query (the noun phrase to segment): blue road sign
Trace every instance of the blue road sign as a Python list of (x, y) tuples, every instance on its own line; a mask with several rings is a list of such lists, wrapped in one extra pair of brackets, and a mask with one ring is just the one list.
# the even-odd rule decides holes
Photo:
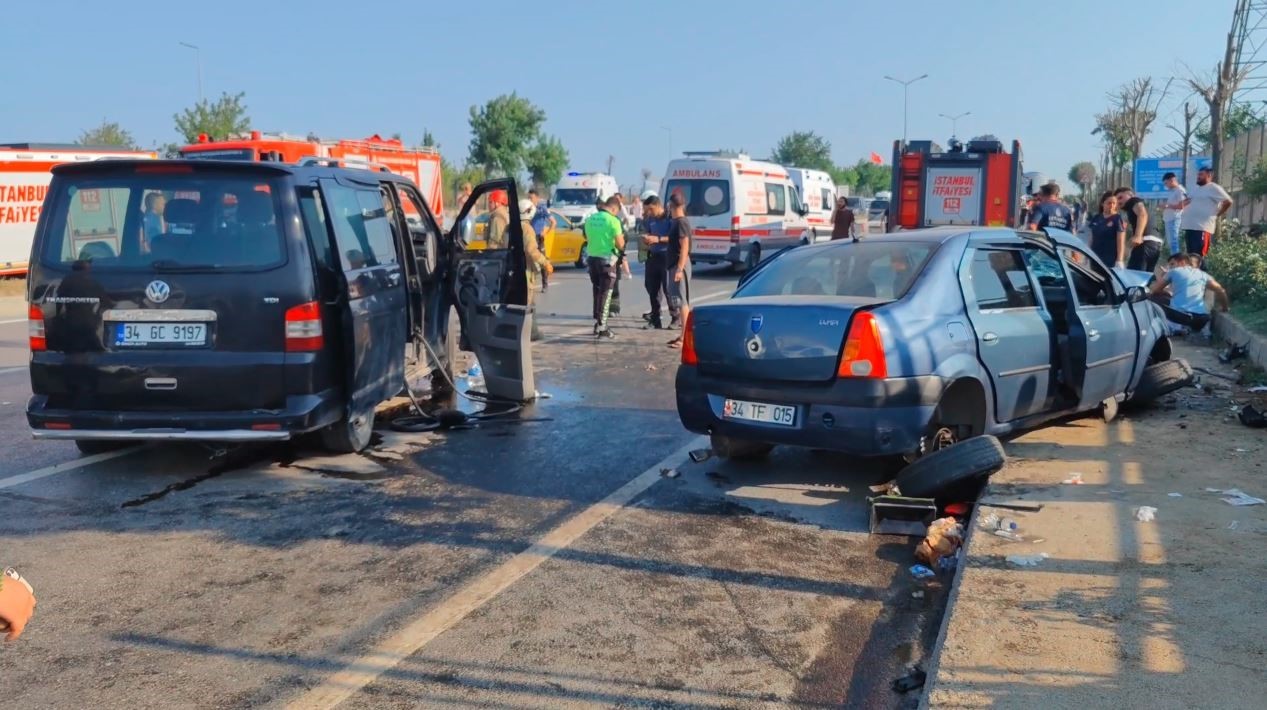
[[(1183, 177), (1183, 161), (1179, 158), (1148, 158), (1146, 159), (1137, 159), (1134, 164), (1133, 187), (1136, 196), (1146, 199), (1164, 199), (1168, 194), (1163, 182), (1163, 176), (1169, 172), (1173, 172), (1178, 176)], [(1212, 164), (1212, 158), (1205, 156), (1190, 156), (1189, 162), (1187, 187), (1195, 185), (1195, 174), (1197, 169)]]

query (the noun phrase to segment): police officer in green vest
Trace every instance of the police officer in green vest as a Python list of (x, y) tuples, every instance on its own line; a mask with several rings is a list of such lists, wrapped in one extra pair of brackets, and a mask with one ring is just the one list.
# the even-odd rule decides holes
[(618, 255), (623, 254), (625, 246), (622, 226), (616, 215), (620, 210), (620, 201), (615, 197), (611, 197), (603, 203), (602, 207), (587, 219), (583, 228), (587, 238), (588, 259), (587, 264), (593, 292), (593, 316), (595, 320), (594, 333), (596, 337), (611, 339), (615, 337), (608, 325), (608, 321), (613, 288), (618, 277), (617, 265)]

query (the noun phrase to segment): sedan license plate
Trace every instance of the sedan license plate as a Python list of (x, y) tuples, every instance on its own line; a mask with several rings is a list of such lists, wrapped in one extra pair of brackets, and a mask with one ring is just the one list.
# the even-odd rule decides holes
[(757, 422), (792, 427), (796, 426), (796, 414), (797, 408), (793, 406), (758, 403), (738, 400), (726, 399), (724, 403), (723, 418)]
[(206, 345), (207, 327), (206, 323), (159, 323), (130, 322), (115, 324), (114, 346), (121, 347), (177, 346), (190, 347), (198, 347)]

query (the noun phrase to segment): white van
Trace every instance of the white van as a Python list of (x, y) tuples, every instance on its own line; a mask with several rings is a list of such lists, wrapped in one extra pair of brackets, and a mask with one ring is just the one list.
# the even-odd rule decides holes
[(666, 202), (677, 192), (686, 199), (686, 213), (692, 223), (694, 234), (690, 247), (691, 262), (743, 264), (751, 269), (762, 259), (785, 247), (810, 241), (805, 207), (785, 168), (772, 163), (754, 160), (743, 154), (711, 152), (707, 153), (685, 153), (686, 157), (671, 161), (666, 170), (661, 196)]
[[(614, 177), (601, 173), (585, 173), (572, 171), (565, 174), (554, 188), (550, 200), (550, 207), (568, 219), (574, 227), (579, 228), (588, 217), (597, 211), (596, 202), (601, 199), (605, 200), (619, 192), (619, 187)], [(621, 217), (627, 222), (627, 217)]]
[(839, 193), (832, 177), (827, 172), (811, 169), (787, 167), (787, 174), (799, 192), (808, 211), (806, 218), (812, 241), (826, 240), (830, 239), (832, 229), (831, 221), (836, 199)]

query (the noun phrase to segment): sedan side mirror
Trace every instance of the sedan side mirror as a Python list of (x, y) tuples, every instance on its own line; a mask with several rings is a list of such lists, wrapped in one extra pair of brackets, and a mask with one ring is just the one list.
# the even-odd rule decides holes
[(1127, 302), (1132, 303), (1139, 303), (1148, 299), (1148, 293), (1144, 286), (1132, 286), (1127, 288), (1125, 297)]

